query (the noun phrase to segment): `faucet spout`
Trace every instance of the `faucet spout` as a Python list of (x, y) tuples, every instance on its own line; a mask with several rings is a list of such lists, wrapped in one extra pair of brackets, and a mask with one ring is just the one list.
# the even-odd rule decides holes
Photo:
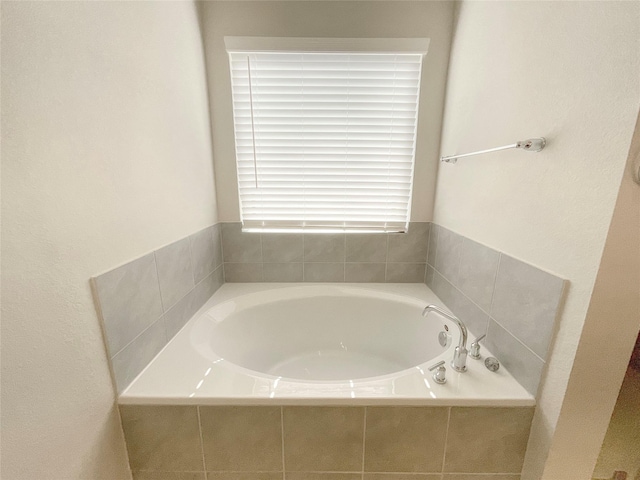
[(460, 338), (458, 346), (455, 347), (453, 360), (452, 360), (451, 365), (453, 369), (459, 372), (466, 372), (466, 360), (468, 352), (466, 348), (467, 338), (468, 335), (466, 326), (464, 324), (461, 320), (445, 311), (436, 305), (430, 304), (425, 307), (421, 315), (425, 317), (431, 312), (434, 312), (454, 322), (458, 327), (460, 331)]

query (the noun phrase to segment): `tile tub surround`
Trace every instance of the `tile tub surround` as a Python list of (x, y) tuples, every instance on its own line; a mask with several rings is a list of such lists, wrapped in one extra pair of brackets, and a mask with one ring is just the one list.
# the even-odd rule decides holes
[(567, 282), (556, 276), (471, 240), (436, 224), (431, 224), (426, 276), (425, 282), (452, 311), (464, 321), (474, 336), (488, 334), (484, 342), (515, 378), (532, 394), (536, 394), (550, 347)]
[(301, 233), (268, 233), (242, 232), (240, 223), (222, 223), (225, 282), (313, 282), (420, 283), (424, 282), (430, 224), (426, 222), (411, 222), (407, 234), (337, 234)]
[(534, 407), (414, 407), (180, 406), (122, 405), (120, 409), (130, 462), (135, 479), (193, 478), (213, 480), (334, 480), (398, 480), (402, 479), (425, 480), (517, 480), (522, 466)]
[(131, 382), (223, 283), (222, 253), (220, 229), (219, 224), (204, 229), (153, 252), (91, 279), (92, 289), (103, 328), (117, 390), (121, 392)]

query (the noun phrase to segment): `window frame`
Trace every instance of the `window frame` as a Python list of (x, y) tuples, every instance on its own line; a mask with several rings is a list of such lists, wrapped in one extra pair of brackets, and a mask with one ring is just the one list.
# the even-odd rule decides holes
[[(429, 38), (297, 38), (289, 37), (223, 37), (229, 57), (231, 69), (233, 54), (272, 53), (327, 53), (380, 54), (401, 54), (420, 55), (419, 70), (417, 84), (413, 138), (413, 150), (411, 154), (411, 171), (409, 183), (409, 191), (404, 226), (398, 226), (397, 222), (390, 226), (379, 222), (374, 226), (358, 226), (338, 221), (331, 225), (304, 224), (301, 220), (286, 226), (282, 220), (278, 226), (274, 226), (276, 222), (246, 225), (241, 192), (239, 166), (239, 158), (236, 115), (234, 110), (234, 124), (235, 156), (239, 207), (243, 231), (276, 232), (354, 232), (376, 233), (380, 232), (393, 233), (405, 232), (410, 220), (416, 157), (416, 149), (418, 137), (419, 111), (422, 77), (422, 69), (429, 45)], [(232, 89), (234, 85), (231, 71), (230, 74)], [(253, 141), (255, 162), (255, 137)]]

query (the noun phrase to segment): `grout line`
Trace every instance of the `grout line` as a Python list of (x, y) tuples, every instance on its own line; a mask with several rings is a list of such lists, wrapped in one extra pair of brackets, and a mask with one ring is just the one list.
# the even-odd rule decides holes
[(433, 222), (428, 222), (429, 224), (429, 233), (427, 237), (427, 253), (425, 259), (425, 263), (429, 265), (428, 259), (431, 248), (431, 237), (434, 230), (434, 227)]
[(464, 247), (465, 241), (469, 239), (468, 238), (463, 236), (460, 236), (459, 249), (458, 253), (458, 257), (456, 260), (455, 275), (459, 283), (460, 277), (460, 272), (462, 260), (462, 255)]
[(366, 434), (367, 412), (368, 408), (366, 405), (364, 408), (363, 436), (362, 461), (362, 480), (364, 480), (365, 468), (365, 458), (366, 438)]
[(305, 241), (305, 235), (303, 231), (302, 236), (302, 262), (303, 264), (306, 262), (306, 258)]
[(385, 263), (384, 261), (385, 266), (384, 283), (388, 283), (389, 282), (388, 275), (388, 266), (389, 264), (388, 259), (389, 241), (388, 239), (389, 237), (387, 233), (387, 240), (385, 258)]
[(508, 475), (519, 476), (523, 473), (521, 472), (509, 472), (489, 473), (483, 472), (485, 473), (477, 473), (455, 472), (443, 472), (444, 480), (446, 480), (446, 476), (453, 475), (470, 475), (474, 477), (486, 477), (492, 479), (498, 476)]
[(207, 476), (206, 472), (207, 472), (205, 457), (204, 452), (204, 446), (202, 430), (201, 419), (200, 410), (200, 406), (196, 406), (198, 422), (200, 441), (202, 459), (204, 472), (205, 472), (205, 476)]
[(446, 458), (447, 445), (448, 441), (448, 437), (450, 425), (451, 411), (452, 407), (448, 407), (448, 411), (447, 426), (445, 436), (444, 449), (443, 456), (441, 473), (444, 474)]
[[(231, 263), (225, 260), (224, 247), (223, 225), (221, 222), (220, 231), (220, 236), (222, 255), (223, 278), (224, 283), (228, 283), (227, 282), (226, 264)], [(222, 222), (225, 224), (231, 224), (231, 222)]]
[[(521, 345), (542, 362), (546, 365), (546, 361), (543, 359), (508, 329), (494, 318), (491, 314), (495, 292), (495, 286), (497, 282), (497, 278), (500, 265), (504, 253), (498, 251), (499, 256), (498, 265), (495, 274), (491, 301), (490, 312), (487, 312), (463, 292), (451, 281), (434, 266), (433, 265), (434, 272), (438, 273), (447, 283), (466, 299), (488, 316), (489, 321), (484, 332), (488, 334), (490, 322), (493, 321), (512, 337)], [(463, 237), (463, 242), (466, 237)]]
[(546, 365), (546, 361), (543, 359), (536, 353), (524, 343), (515, 335), (511, 332), (503, 325), (495, 319), (493, 317), (489, 317), (491, 321), (492, 320), (504, 330), (519, 343), (528, 350), (536, 357)]
[(132, 259), (118, 264), (108, 270), (102, 271), (90, 277), (90, 279), (96, 279), (107, 273), (113, 272), (113, 271), (130, 264), (154, 253), (164, 248), (172, 245), (181, 241), (188, 239), (191, 246), (191, 237), (195, 234), (201, 231), (216, 225), (214, 224), (180, 238), (172, 242), (167, 243), (146, 252)]
[[(448, 279), (440, 272), (434, 267), (432, 267), (434, 271), (434, 284), (435, 282), (435, 275), (437, 274), (443, 278), (447, 283), (461, 295), (482, 312), (486, 315), (489, 320), (485, 329), (485, 334), (488, 333), (489, 322), (493, 319), (484, 309), (478, 305), (471, 299), (461, 290), (457, 287)], [(454, 313), (455, 316), (455, 312)]]
[[(225, 474), (242, 473), (248, 474), (257, 473), (283, 473), (279, 470), (210, 470), (209, 473), (221, 473)], [(201, 473), (200, 471), (168, 470), (135, 470), (138, 471), (161, 472), (171, 472), (169, 473), (178, 472), (196, 472)], [(303, 471), (306, 473), (308, 471)], [(349, 473), (348, 471), (344, 473)]]
[(224, 270), (224, 245), (222, 235), (223, 222), (220, 222), (214, 225), (214, 230), (216, 225), (219, 225), (218, 229), (218, 239), (220, 246), (221, 259), (220, 257), (221, 262), (219, 266), (223, 267), (222, 274), (223, 274), (222, 278), (223, 280), (222, 284), (226, 283), (225, 275)]
[(285, 471), (286, 473), (285, 464), (285, 452), (284, 429), (284, 406), (280, 406), (281, 428), (281, 438), (282, 460), (282, 466), (283, 480), (285, 480)]
[(384, 283), (388, 283), (390, 281), (387, 277), (387, 273), (389, 270), (389, 238), (390, 234), (388, 232), (387, 235), (387, 247), (386, 251), (384, 255)]
[[(491, 299), (489, 309), (488, 315), (491, 316), (495, 294), (495, 289), (496, 287), (498, 274), (503, 255), (501, 251), (500, 253), (499, 251), (498, 262), (494, 276), (494, 277), (491, 295)], [(488, 326), (487, 329), (488, 331)]]
[(156, 253), (154, 250), (153, 255), (153, 265), (154, 269), (156, 272), (156, 280), (158, 280), (158, 292), (160, 299), (160, 306), (162, 309), (162, 316), (168, 311), (164, 309), (164, 300), (162, 297), (162, 290), (160, 287), (160, 275), (158, 272), (158, 260), (156, 257)]
[(342, 263), (346, 264), (347, 262), (347, 234), (345, 233), (343, 233), (343, 254)]
[(347, 233), (343, 234), (344, 238), (343, 242), (344, 246), (344, 251), (342, 261), (344, 275), (343, 276), (343, 282), (346, 281), (346, 277), (347, 249)]
[(194, 288), (197, 283), (195, 280), (195, 262), (193, 256), (192, 242), (191, 237), (193, 234), (186, 238), (188, 242), (189, 248), (189, 266), (191, 274), (192, 284)]
[[(492, 478), (496, 476), (509, 475), (521, 475), (521, 472), (499, 472), (493, 473), (481, 472), (477, 473), (461, 472), (395, 472), (367, 472), (367, 474), (378, 476), (379, 475), (388, 475), (412, 477), (421, 477), (425, 475), (442, 475), (448, 476), (455, 475), (464, 475), (476, 477), (487, 477)], [(246, 474), (263, 473), (285, 473), (278, 470), (213, 470), (208, 473), (218, 473), (229, 474), (242, 473)], [(297, 470), (291, 473), (338, 474), (358, 474), (358, 471), (337, 471), (315, 470)], [(136, 472), (162, 473), (167, 471), (165, 470), (135, 469)], [(185, 473), (204, 473), (200, 470), (170, 470), (170, 472)]]
[(463, 296), (471, 303), (479, 309), (485, 314), (489, 317), (491, 316), (489, 312), (487, 312), (473, 300), (469, 297), (459, 288), (451, 281), (441, 272), (434, 267), (432, 266), (433, 270), (437, 273), (448, 283)]
[[(434, 245), (436, 246), (435, 247), (433, 259), (433, 267), (435, 271), (435, 269), (437, 264), (439, 245)], [(437, 227), (436, 235), (437, 239), (436, 242), (439, 244), (440, 242), (440, 235), (441, 231), (440, 230), (440, 226)]]
[(263, 233), (261, 232), (259, 233), (260, 245), (261, 254), (260, 265), (260, 282), (264, 282), (264, 256), (263, 237)]
[(163, 298), (161, 286), (160, 288), (160, 281), (157, 263), (157, 251), (154, 251), (153, 254), (155, 271), (158, 284), (159, 294), (161, 302), (161, 307), (164, 315), (168, 309), (165, 309), (165, 302)]
[[(115, 355), (110, 356), (110, 360), (112, 360), (118, 355), (121, 353), (133, 343), (140, 337), (148, 330), (158, 322), (160, 322), (164, 316), (164, 314), (157, 319), (148, 326), (137, 335), (129, 342), (114, 354)], [(166, 330), (165, 328), (165, 338), (167, 337)], [(164, 344), (168, 343), (168, 341)]]

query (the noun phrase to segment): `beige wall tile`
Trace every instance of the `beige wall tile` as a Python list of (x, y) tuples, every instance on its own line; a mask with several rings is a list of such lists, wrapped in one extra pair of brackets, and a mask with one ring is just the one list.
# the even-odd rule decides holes
[(263, 263), (224, 263), (224, 270), (225, 282), (263, 282)]
[(284, 427), (285, 467), (286, 471), (336, 471), (341, 472), (362, 471), (362, 457), (364, 422), (364, 408), (356, 407), (284, 407)]
[(211, 472), (210, 470), (207, 474), (207, 480), (283, 480), (283, 472)]
[(430, 474), (410, 473), (364, 473), (364, 480), (441, 480), (441, 474), (439, 473)]
[(384, 283), (385, 279), (386, 263), (345, 263), (345, 282), (363, 282)]
[(191, 262), (191, 267), (193, 271), (193, 279), (195, 283), (199, 282), (210, 274), (216, 267), (216, 254), (213, 236), (214, 227), (208, 227), (190, 236), (190, 249), (192, 257)]
[(362, 480), (362, 473), (324, 472), (286, 472), (285, 476), (285, 480)]
[(365, 460), (364, 471), (369, 472), (426, 472), (433, 473), (441, 471), (446, 435), (448, 411), (446, 407), (437, 408), (423, 407), (367, 407), (366, 431), (365, 440)]
[(162, 349), (167, 344), (167, 339), (164, 321), (160, 318), (111, 359), (113, 372), (118, 392), (122, 392), (133, 380)]
[(304, 263), (304, 282), (344, 282), (345, 263)]
[(133, 480), (207, 480), (204, 472), (166, 472), (144, 471), (133, 471)]
[(154, 253), (151, 253), (103, 274), (93, 279), (96, 294), (99, 299), (104, 324), (105, 334), (110, 356), (115, 355), (149, 326), (159, 319), (163, 312)]
[(252, 232), (242, 232), (242, 227), (241, 223), (223, 223), (221, 227), (221, 231), (223, 258), (224, 262), (245, 263), (258, 263), (262, 262), (262, 249), (261, 234)]
[(520, 473), (528, 440), (534, 409), (530, 407), (522, 408), (504, 408), (452, 407), (447, 440), (446, 458), (444, 472), (495, 473)]
[(436, 254), (437, 248), (438, 232), (440, 227), (436, 223), (431, 223), (429, 238), (429, 245), (428, 249), (427, 262), (430, 266), (435, 267)]
[(148, 470), (168, 472), (187, 471), (204, 471), (197, 412), (196, 407), (180, 406), (121, 405), (120, 410), (130, 463), (132, 470)]
[(441, 480), (520, 480), (520, 475), (498, 474), (444, 474)]
[(191, 250), (190, 239), (187, 237), (162, 248), (154, 252), (156, 260), (157, 270), (164, 312), (166, 312), (191, 290), (195, 287), (194, 276), (191, 260)]
[(387, 261), (392, 262), (426, 263), (429, 239), (430, 224), (426, 222), (411, 222), (408, 231), (403, 234), (388, 234), (388, 250)]
[(320, 234), (306, 233), (304, 236), (304, 262), (345, 262), (345, 234)]
[(263, 282), (302, 282), (303, 278), (303, 263), (263, 263)]
[(346, 262), (386, 262), (387, 258), (387, 245), (388, 239), (386, 234), (354, 234), (346, 236)]
[(541, 378), (542, 372), (545, 365), (544, 361), (532, 352), (509, 332), (492, 319), (490, 319), (486, 338), (484, 342), (488, 349), (500, 360), (502, 364), (524, 388), (528, 390), (532, 395), (536, 395)]
[(282, 471), (282, 450), (281, 411), (280, 407), (200, 407), (200, 415), (206, 467), (208, 471)]
[(458, 285), (459, 274), (460, 254), (463, 237), (451, 231), (439, 226), (437, 236), (436, 247), (435, 268), (449, 281), (454, 285)]
[(299, 262), (303, 262), (303, 238), (302, 234), (285, 233), (281, 234), (275, 233), (262, 233), (262, 248), (263, 262), (268, 263), (276, 263)]
[(500, 255), (497, 251), (473, 241), (467, 238), (463, 237), (460, 256), (459, 279), (459, 283), (457, 286), (462, 292), (486, 312), (490, 310), (493, 291), (498, 265)]
[(555, 321), (563, 293), (565, 283), (562, 279), (521, 261), (502, 254), (495, 283), (495, 288), (490, 315), (513, 335), (526, 345), (542, 359), (546, 359), (548, 350), (554, 330)]
[(426, 264), (400, 263), (387, 263), (385, 282), (390, 283), (420, 283), (424, 282), (425, 274)]

